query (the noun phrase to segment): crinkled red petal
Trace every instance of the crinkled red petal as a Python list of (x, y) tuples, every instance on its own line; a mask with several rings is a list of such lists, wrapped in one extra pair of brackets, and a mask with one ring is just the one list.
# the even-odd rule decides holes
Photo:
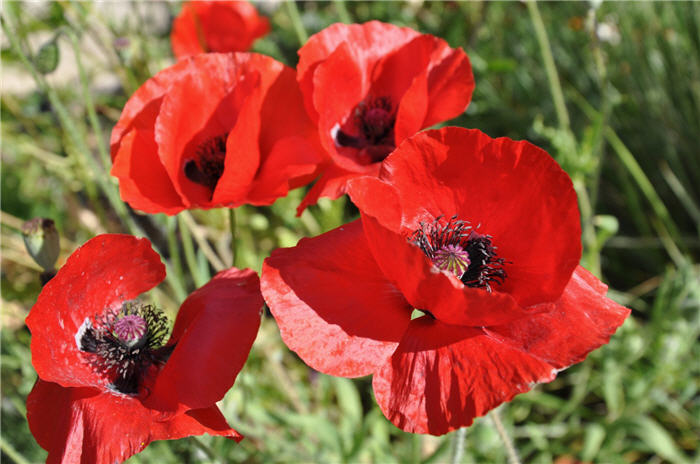
[(121, 199), (126, 202), (133, 208), (152, 214), (158, 213), (175, 214), (182, 210), (184, 206), (158, 157), (158, 151), (152, 130), (133, 129), (122, 138), (110, 174), (118, 179), (120, 184), (119, 188)]
[(278, 324), (284, 342), (311, 367), (327, 374), (348, 377), (362, 376), (372, 373), (395, 349), (410, 319), (411, 309), (398, 290), (387, 281), (375, 263), (368, 248), (359, 221), (355, 221), (312, 239), (302, 239), (296, 247), (276, 250), (264, 262), (261, 283), (262, 292)]
[(412, 321), (396, 352), (374, 375), (373, 386), (377, 401), (385, 416), (398, 427), (408, 432), (441, 435), (453, 430), (470, 425), (475, 417), (483, 415), (491, 409), (521, 393), (529, 390), (535, 383), (551, 381), (557, 372), (547, 363), (487, 335), (480, 329), (447, 325), (426, 315)]
[(357, 173), (344, 170), (340, 167), (330, 162), (326, 167), (319, 167), (322, 173), (305, 196), (300, 204), (297, 208), (297, 216), (300, 216), (307, 207), (311, 205), (316, 204), (319, 198), (324, 197), (332, 199), (338, 198), (347, 192), (348, 181), (356, 177)]
[(129, 99), (125, 105), (118, 121), (112, 131), (110, 142), (110, 147), (112, 162), (116, 158), (122, 138), (129, 132), (134, 129), (153, 131), (163, 97), (173, 83), (177, 81), (189, 63), (183, 61), (161, 71), (144, 83)]
[(43, 288), (26, 321), (32, 334), (31, 349), (34, 368), (42, 379), (70, 387), (88, 386), (102, 387), (104, 382), (85, 361), (84, 355), (78, 350), (76, 335), (86, 319), (104, 314), (106, 309), (119, 309), (124, 301), (134, 299), (144, 292), (154, 287), (165, 278), (165, 267), (147, 239), (138, 239), (129, 235), (105, 234), (91, 239), (73, 253), (55, 276)]
[(238, 373), (246, 361), (258, 331), (263, 300), (260, 293), (258, 276), (254, 271), (232, 268), (220, 272), (208, 283), (191, 294), (183, 303), (178, 313), (169, 344), (175, 344), (175, 348), (165, 365), (157, 376), (149, 397), (144, 400), (145, 404), (154, 408), (174, 410), (205, 408), (220, 400), (233, 384)]
[(73, 463), (110, 464), (123, 461), (142, 450), (153, 440), (174, 439), (207, 433), (241, 441), (242, 435), (230, 428), (216, 406), (190, 411), (180, 414), (165, 414), (145, 408), (137, 399), (103, 392), (90, 388), (66, 388), (54, 383), (39, 379), (27, 399), (27, 417), (30, 429), (40, 446), (49, 452), (47, 463)]
[(493, 337), (552, 365), (559, 370), (584, 360), (588, 353), (607, 343), (612, 335), (630, 313), (629, 309), (621, 306), (605, 296), (606, 286), (585, 269), (578, 266), (558, 302), (547, 304), (547, 310), (502, 326), (490, 327), (486, 330)]

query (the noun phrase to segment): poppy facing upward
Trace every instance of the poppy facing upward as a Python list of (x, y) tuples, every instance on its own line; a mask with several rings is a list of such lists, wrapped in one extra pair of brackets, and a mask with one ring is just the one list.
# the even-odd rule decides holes
[(148, 241), (125, 235), (101, 235), (89, 241), (73, 253), (57, 274), (42, 290), (26, 321), (31, 333), (32, 363), (39, 377), (27, 400), (27, 416), (30, 428), (38, 443), (49, 452), (47, 462), (84, 462), (112, 464), (141, 451), (152, 441), (208, 433), (240, 441), (243, 437), (230, 427), (215, 404), (231, 386), (247, 358), (259, 327), (262, 302), (257, 274), (250, 270), (231, 269), (220, 272), (208, 283), (191, 294), (182, 304), (169, 338), (167, 318), (158, 307), (135, 299), (141, 294), (161, 282), (165, 276), (164, 266)]
[(189, 208), (235, 207), (242, 204), (269, 205), (292, 189), (310, 181), (322, 157), (317, 134), (304, 109), (294, 70), (269, 57), (251, 53), (210, 54), (187, 58), (160, 72), (141, 86), (127, 102), (111, 137), (112, 174), (119, 179), (121, 198), (134, 208), (149, 213), (175, 214)]
[(606, 343), (630, 312), (604, 296), (607, 287), (578, 264), (581, 255), (579, 214), (575, 192), (568, 176), (544, 151), (526, 142), (490, 138), (476, 129), (446, 128), (418, 134), (403, 142), (384, 163), (378, 177), (363, 177), (351, 180), (348, 193), (361, 212), (361, 219), (314, 238), (301, 240), (296, 247), (277, 250), (264, 262), (261, 284), (263, 295), (278, 323), (284, 342), (312, 367), (327, 374), (350, 377), (372, 374), (375, 396), (385, 416), (404, 431), (439, 435), (471, 424), (474, 418), (532, 388), (535, 383), (552, 381), (558, 371), (583, 360), (589, 352)]
[(321, 168), (321, 176), (300, 205), (298, 212), (317, 201), (319, 197), (337, 198), (347, 192), (347, 181), (360, 175), (378, 175), (383, 159), (406, 138), (425, 128), (460, 115), (469, 104), (474, 87), (474, 81), (469, 59), (463, 50), (450, 48), (444, 40), (409, 29), (374, 21), (363, 24), (335, 24), (312, 36), (299, 51), (298, 77), (307, 110), (317, 125), (321, 142), (329, 157)]
[(190, 1), (183, 4), (179, 15), (175, 18), (171, 35), (171, 41), (173, 52), (177, 58), (201, 53), (245, 51), (250, 49), (254, 41), (268, 33), (270, 28), (267, 18), (260, 16), (253, 5), (246, 1)]

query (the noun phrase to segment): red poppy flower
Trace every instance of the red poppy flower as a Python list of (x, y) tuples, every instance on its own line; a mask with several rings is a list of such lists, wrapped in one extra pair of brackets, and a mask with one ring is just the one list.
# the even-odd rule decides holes
[(397, 427), (410, 432), (440, 434), (471, 424), (474, 418), (542, 382), (552, 381), (558, 371), (583, 360), (589, 352), (605, 343), (630, 312), (604, 296), (607, 287), (577, 264), (581, 255), (579, 214), (572, 184), (565, 172), (542, 150), (526, 142), (490, 138), (476, 129), (449, 128), (421, 133), (409, 139), (387, 158), (379, 176), (351, 180), (348, 194), (361, 211), (361, 219), (317, 237), (300, 241), (297, 247), (277, 250), (264, 262), (261, 290), (280, 328), (284, 342), (313, 368), (328, 374), (351, 377), (373, 374), (374, 393), (383, 412)]
[(267, 34), (270, 28), (267, 18), (259, 16), (254, 6), (246, 1), (190, 1), (183, 4), (180, 14), (175, 18), (171, 35), (171, 41), (173, 52), (177, 58), (201, 53), (214, 52), (222, 52), (245, 51), (249, 50), (255, 40)]
[(220, 272), (208, 283), (191, 294), (182, 304), (167, 344), (168, 320), (156, 306), (135, 300), (139, 295), (161, 282), (165, 276), (164, 266), (148, 241), (125, 235), (101, 235), (89, 241), (75, 252), (41, 292), (26, 321), (32, 335), (32, 361), (39, 378), (27, 400), (27, 415), (30, 428), (38, 443), (49, 452), (48, 462), (115, 463), (141, 451), (152, 441), (208, 433), (241, 441), (242, 436), (230, 427), (215, 404), (231, 386), (247, 358), (260, 324), (260, 309), (263, 303), (256, 273), (250, 270), (231, 269)]
[(135, 208), (150, 213), (174, 214), (188, 208), (234, 207), (243, 204), (266, 205), (310, 180), (321, 158), (316, 132), (305, 112), (293, 69), (263, 55), (246, 53), (204, 54), (181, 60), (173, 66), (162, 71), (142, 85), (127, 102), (111, 137), (112, 174), (119, 179), (121, 198)]
[(322, 197), (337, 198), (346, 192), (348, 180), (359, 175), (377, 175), (384, 159), (400, 142), (422, 129), (457, 116), (463, 112), (469, 103), (475, 85), (469, 59), (462, 49), (452, 49), (444, 40), (406, 28), (373, 21), (360, 25), (335, 24), (312, 36), (299, 51), (298, 76), (307, 110), (317, 124), (321, 141), (330, 157), (322, 167), (322, 175), (299, 207), (299, 212)]

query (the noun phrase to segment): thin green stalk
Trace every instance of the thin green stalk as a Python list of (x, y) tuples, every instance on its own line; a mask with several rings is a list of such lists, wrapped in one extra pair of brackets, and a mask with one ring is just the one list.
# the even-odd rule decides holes
[(545, 71), (547, 75), (560, 127), (569, 131), (570, 125), (570, 121), (568, 112), (565, 103), (560, 81), (554, 61), (548, 36), (537, 5), (536, 0), (529, 0), (526, 2), (534, 27), (536, 36), (542, 55), (544, 63)]
[[(622, 163), (631, 175), (650, 204), (654, 212), (659, 219), (658, 224), (664, 225), (663, 230), (657, 226), (657, 232), (663, 233), (677, 243), (680, 243), (680, 235), (676, 226), (668, 210), (652, 184), (633, 155), (613, 130), (609, 127), (605, 129), (605, 137), (615, 152)], [(679, 265), (676, 245), (671, 248), (666, 247), (669, 254), (674, 261)]]
[(454, 436), (454, 440), (453, 451), (451, 459), (451, 464), (456, 464), (461, 463), (464, 456), (464, 452), (466, 436), (466, 427), (458, 429)]
[(584, 253), (584, 266), (596, 276), (601, 277), (600, 249), (598, 242), (593, 221), (594, 211), (585, 184), (582, 179), (578, 178), (573, 180), (574, 187), (577, 194), (582, 221), (581, 225), (582, 229), (582, 237)]
[(185, 223), (206, 260), (217, 272), (226, 268), (226, 267), (223, 261), (209, 244), (205, 235), (197, 224), (194, 218), (189, 211), (182, 211), (179, 216), (183, 219)]
[(344, 0), (332, 0), (339, 18), (342, 23), (348, 24), (352, 23), (351, 17), (348, 11)]
[(12, 446), (9, 442), (6, 441), (4, 437), (0, 437), (0, 448), (5, 455), (18, 464), (30, 464), (30, 462), (16, 450)]
[(304, 45), (308, 39), (308, 35), (302, 22), (300, 14), (295, 1), (293, 0), (289, 0), (285, 2), (285, 3), (296, 34), (299, 41), (300, 45)]
[(221, 462), (217, 456), (217, 454), (212, 450), (210, 446), (203, 442), (201, 437), (195, 436), (191, 437), (191, 441), (201, 450), (206, 454), (210, 462)]
[(412, 434), (412, 444), (411, 463), (417, 464), (421, 462), (422, 458), (422, 435), (418, 434)]
[(73, 47), (76, 63), (78, 69), (81, 82), (83, 97), (87, 111), (90, 124), (97, 141), (97, 147), (102, 163), (103, 168), (106, 173), (111, 165), (110, 155), (104, 142), (102, 129), (95, 108), (94, 102), (89, 88), (89, 84), (85, 70), (82, 64), (80, 45), (77, 36), (71, 31), (67, 30), (66, 34), (69, 36)]
[(237, 264), (236, 261), (237, 256), (236, 249), (237, 242), (236, 237), (236, 214), (234, 208), (229, 208), (229, 225), (231, 244), (231, 267), (236, 267)]
[(178, 215), (178, 219), (180, 232), (182, 238), (181, 242), (183, 246), (185, 257), (190, 273), (194, 280), (196, 286), (199, 287), (205, 284), (205, 280), (201, 278), (190, 232), (184, 219), (181, 215)]
[(494, 408), (489, 415), (494, 424), (496, 430), (504, 444), (508, 458), (508, 464), (522, 464), (518, 456), (517, 451), (514, 446), (512, 440), (505, 429), (500, 419), (498, 411)]
[(177, 221), (176, 217), (171, 216), (166, 218), (166, 233), (171, 266), (167, 274), (172, 277), (169, 282), (176, 294), (178, 301), (183, 301), (187, 295), (185, 288), (185, 282), (182, 270), (182, 262), (176, 234)]

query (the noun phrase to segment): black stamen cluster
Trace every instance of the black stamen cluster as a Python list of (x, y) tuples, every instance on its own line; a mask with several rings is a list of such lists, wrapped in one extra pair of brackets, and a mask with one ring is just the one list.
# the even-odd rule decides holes
[[(152, 364), (162, 364), (166, 362), (175, 346), (162, 346), (168, 331), (168, 324), (167, 317), (159, 310), (151, 305), (138, 305), (133, 303), (125, 304), (119, 313), (109, 312), (104, 315), (95, 316), (95, 325), (88, 318), (84, 323), (77, 338), (78, 346), (81, 351), (92, 354), (88, 361), (98, 372), (111, 380), (108, 387), (122, 394), (136, 395), (143, 376)], [(114, 333), (113, 328), (120, 315), (135, 314), (143, 318), (148, 326), (145, 341), (132, 346), (118, 338)]]
[(446, 223), (442, 215), (435, 218), (432, 223), (420, 222), (420, 228), (409, 237), (409, 241), (420, 248), (433, 261), (436, 251), (450, 245), (458, 246), (468, 253), (470, 263), (467, 269), (459, 278), (466, 286), (484, 288), (488, 291), (492, 291), (492, 283), (502, 284), (507, 275), (503, 267), (505, 260), (496, 256), (497, 247), (493, 246), (491, 236), (478, 234), (467, 221), (458, 220), (456, 215), (451, 217)]
[(354, 109), (353, 121), (359, 132), (358, 136), (351, 135), (339, 129), (335, 135), (335, 141), (338, 146), (361, 149), (367, 148), (372, 162), (381, 162), (395, 147), (394, 136), (395, 110), (389, 98), (385, 97), (367, 98)]
[(185, 165), (185, 175), (192, 181), (208, 188), (214, 190), (224, 171), (224, 162), (226, 154), (226, 143), (228, 134), (222, 134), (206, 140), (199, 144), (195, 152), (195, 159), (188, 161)]

